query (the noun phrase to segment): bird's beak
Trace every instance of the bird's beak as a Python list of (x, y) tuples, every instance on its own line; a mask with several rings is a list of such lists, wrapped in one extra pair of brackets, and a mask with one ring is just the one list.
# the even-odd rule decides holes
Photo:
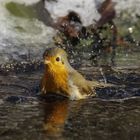
[(49, 60), (45, 60), (44, 63), (45, 64), (49, 64), (51, 62)]
[(48, 65), (49, 64), (52, 62), (48, 59), (45, 59), (44, 62), (44, 64)]

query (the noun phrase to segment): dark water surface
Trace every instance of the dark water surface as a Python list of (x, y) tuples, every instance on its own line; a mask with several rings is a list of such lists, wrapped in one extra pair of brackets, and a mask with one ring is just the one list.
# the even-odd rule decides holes
[(90, 67), (82, 67), (78, 69), (89, 79), (95, 79), (101, 81), (105, 80), (116, 85), (115, 87), (101, 88), (96, 89), (97, 97), (78, 101), (70, 101), (66, 99), (61, 98), (55, 99), (46, 99), (42, 100), (37, 96), (38, 92), (38, 86), (42, 73), (41, 71), (37, 71), (30, 73), (10, 74), (0, 75), (0, 140), (46, 140), (51, 139), (68, 140), (74, 139), (101, 140), (139, 140), (140, 138), (140, 74), (139, 67), (131, 69), (126, 68), (120, 69), (113, 69), (109, 67), (103, 68), (102, 73), (98, 68)]

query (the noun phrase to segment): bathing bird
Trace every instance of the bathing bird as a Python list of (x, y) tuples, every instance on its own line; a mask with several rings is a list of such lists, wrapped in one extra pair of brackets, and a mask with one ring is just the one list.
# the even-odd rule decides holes
[(61, 48), (55, 47), (52, 48), (47, 48), (44, 53), (43, 55), (44, 65), (44, 73), (42, 77), (40, 85), (41, 89), (41, 94), (46, 95), (50, 93), (53, 94), (53, 93), (68, 97), (69, 99), (74, 100), (78, 100), (83, 99), (89, 96), (95, 96), (95, 87), (101, 86), (99, 82), (86, 80), (83, 75), (73, 68), (70, 64), (68, 60), (68, 56), (65, 50)]

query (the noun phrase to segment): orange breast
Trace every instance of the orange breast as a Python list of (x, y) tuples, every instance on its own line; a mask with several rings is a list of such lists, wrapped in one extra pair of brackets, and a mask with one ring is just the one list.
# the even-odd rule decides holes
[(56, 93), (69, 94), (68, 79), (68, 75), (67, 71), (59, 71), (55, 70), (57, 71), (49, 70), (50, 69), (46, 70), (43, 78), (44, 79), (42, 85), (43, 83), (43, 85), (45, 89), (45, 94), (52, 92), (52, 93)]

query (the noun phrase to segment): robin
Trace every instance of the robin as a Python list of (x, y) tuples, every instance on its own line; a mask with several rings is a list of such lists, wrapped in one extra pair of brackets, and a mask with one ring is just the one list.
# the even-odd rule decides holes
[(47, 48), (43, 55), (45, 69), (41, 82), (40, 86), (41, 88), (41, 93), (46, 95), (50, 93), (54, 93), (62, 95), (68, 97), (72, 100), (76, 100), (83, 99), (90, 95), (95, 95), (95, 92), (94, 87), (99, 86), (101, 85), (97, 82), (87, 80), (77, 71), (70, 65), (68, 61), (67, 54), (63, 49), (55, 47), (56, 48)]

